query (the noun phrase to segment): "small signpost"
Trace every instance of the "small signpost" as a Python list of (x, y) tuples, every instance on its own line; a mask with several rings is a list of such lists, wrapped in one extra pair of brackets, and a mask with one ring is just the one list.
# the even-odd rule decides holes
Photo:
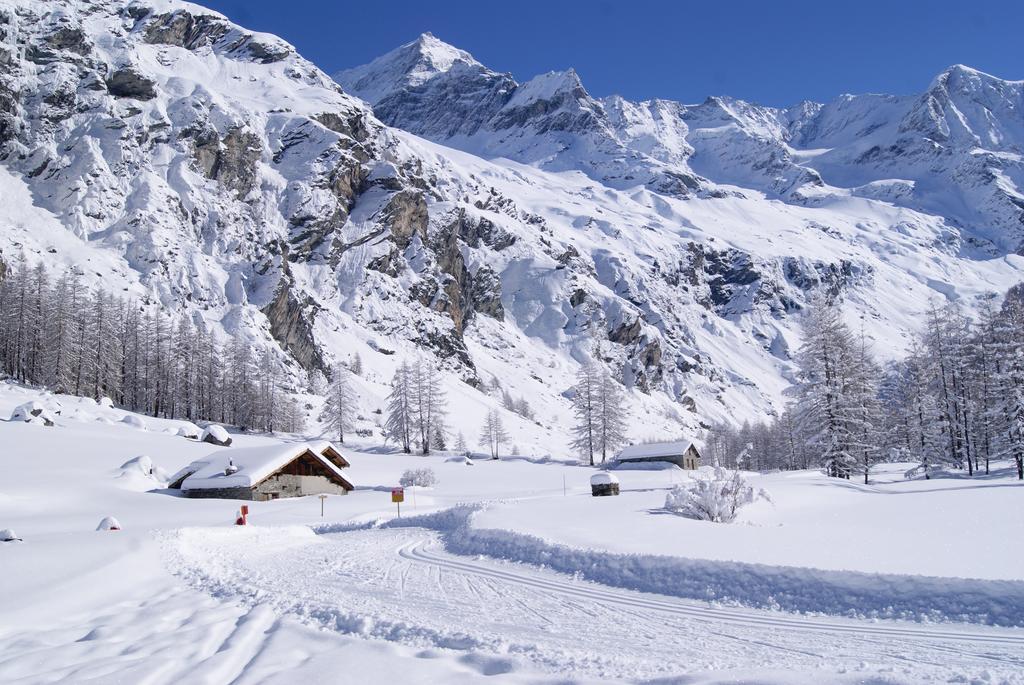
[(401, 503), (404, 501), (404, 488), (401, 487), (397, 488), (393, 488), (391, 491), (391, 496), (392, 502), (396, 503), (397, 507), (398, 517), (400, 518), (401, 515), (400, 510)]
[(321, 494), (320, 493), (319, 498), (321, 502), (321, 517), (324, 517), (324, 501), (327, 499), (328, 495), (326, 494)]

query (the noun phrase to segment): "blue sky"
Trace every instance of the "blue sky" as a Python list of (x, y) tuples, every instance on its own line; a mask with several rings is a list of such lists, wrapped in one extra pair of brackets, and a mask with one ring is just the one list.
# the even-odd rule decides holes
[(511, 72), (520, 82), (545, 71), (575, 67), (589, 92), (597, 97), (617, 93), (632, 99), (659, 97), (697, 103), (709, 95), (729, 95), (779, 107), (804, 99), (825, 100), (845, 92), (917, 93), (926, 88), (932, 77), (950, 64), (963, 63), (1004, 78), (1024, 80), (1024, 1), (1001, 2), (866, 0), (843, 2), (798, 0), (713, 2), (655, 2), (648, 0), (573, 2), (555, 0), (491, 3), (484, 0), (355, 2), (329, 2), (309, 0), (208, 0), (204, 3), (249, 28), (276, 33), (296, 45), (301, 53), (329, 72), (363, 63), (427, 31), (467, 51), (495, 70)]

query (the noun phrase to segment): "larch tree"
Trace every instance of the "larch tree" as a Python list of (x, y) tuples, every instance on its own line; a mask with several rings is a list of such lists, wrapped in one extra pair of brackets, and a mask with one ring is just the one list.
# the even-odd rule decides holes
[(354, 419), (357, 408), (357, 396), (351, 382), (351, 371), (342, 364), (338, 364), (333, 367), (329, 384), (327, 388), (326, 400), (321, 418), (333, 434), (337, 435), (340, 443), (345, 443), (345, 434), (349, 432)]
[(397, 443), (405, 453), (411, 453), (414, 435), (414, 394), (412, 372), (409, 364), (404, 359), (393, 376), (391, 383), (391, 391), (387, 400), (387, 417), (384, 428), (386, 436)]
[(605, 463), (608, 457), (616, 451), (626, 440), (627, 417), (626, 406), (626, 396), (623, 387), (606, 370), (598, 375), (595, 401), (596, 441), (601, 457), (601, 463)]
[(600, 449), (599, 422), (599, 409), (600, 375), (596, 365), (588, 362), (580, 367), (574, 387), (572, 401), (575, 420), (572, 445), (592, 467), (595, 463), (595, 454)]
[(505, 443), (509, 441), (510, 437), (506, 431), (499, 411), (494, 408), (488, 411), (481, 429), (480, 445), (489, 450), (492, 459), (498, 459), (501, 446)]

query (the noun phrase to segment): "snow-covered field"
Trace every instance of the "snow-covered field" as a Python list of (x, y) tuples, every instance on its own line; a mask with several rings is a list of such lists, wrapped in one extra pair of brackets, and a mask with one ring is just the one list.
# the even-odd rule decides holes
[[(624, 493), (618, 498), (590, 498), (588, 467), (525, 458), (475, 461), (393, 454), (370, 445), (344, 450), (357, 491), (326, 499), (323, 519), (317, 497), (251, 504), (250, 528), (233, 527), (236, 502), (176, 498), (126, 461), (143, 454), (169, 473), (216, 448), (173, 435), (180, 423), (142, 417), (144, 430), (123, 422), (124, 411), (64, 396), (56, 427), (0, 422), (0, 528), (12, 528), (25, 542), (0, 544), (4, 596), (0, 608), (0, 682), (252, 683), (265, 682), (493, 682), (780, 682), (1024, 682), (1024, 555), (1016, 543), (1024, 531), (1018, 512), (1024, 487), (1002, 473), (973, 481), (953, 477), (905, 483), (899, 465), (882, 468), (871, 486), (829, 480), (811, 471), (750, 477), (773, 498), (746, 508), (735, 525), (699, 523), (663, 512), (665, 491), (686, 475), (678, 471), (618, 471)], [(399, 521), (388, 494), (404, 469), (428, 466), (437, 473), (436, 488), (410, 490)], [(27, 400), (54, 401), (36, 390), (3, 384), (0, 388), (0, 418)], [(124, 531), (94, 531), (103, 516), (116, 516)], [(269, 437), (235, 436), (238, 446), (268, 442)]]

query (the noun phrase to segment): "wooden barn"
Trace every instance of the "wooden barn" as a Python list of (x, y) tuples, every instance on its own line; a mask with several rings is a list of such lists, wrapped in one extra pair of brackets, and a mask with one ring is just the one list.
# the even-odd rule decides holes
[(631, 445), (623, 449), (616, 457), (616, 461), (622, 464), (654, 462), (666, 462), (675, 464), (681, 468), (689, 470), (697, 469), (700, 465), (701, 455), (693, 442), (684, 440), (671, 442), (656, 442)]
[(353, 489), (352, 481), (341, 471), (349, 467), (349, 463), (334, 446), (326, 442), (310, 443), (283, 443), (265, 446), (221, 449), (193, 463), (173, 476), (168, 487), (181, 490), (187, 497), (235, 499), (260, 501), (319, 494), (346, 494)]

